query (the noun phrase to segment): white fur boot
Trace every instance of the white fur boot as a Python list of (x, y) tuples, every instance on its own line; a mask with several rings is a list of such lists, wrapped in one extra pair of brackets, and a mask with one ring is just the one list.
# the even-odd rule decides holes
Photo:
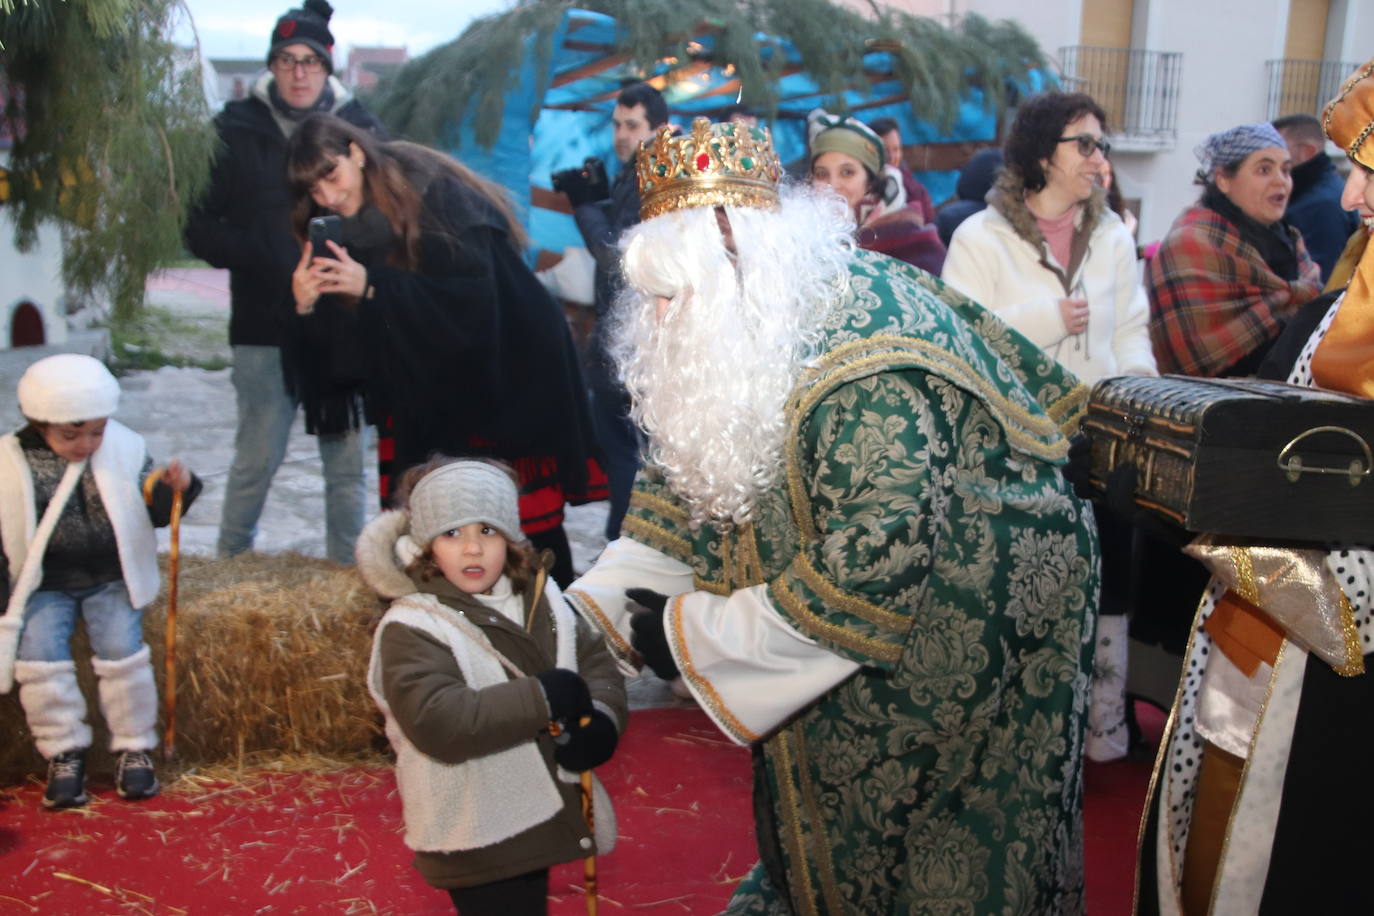
[(1126, 721), (1126, 680), (1128, 657), (1128, 619), (1126, 615), (1105, 615), (1098, 618), (1096, 653), (1094, 661), (1085, 752), (1089, 759), (1099, 762), (1114, 761), (1125, 756), (1129, 748), (1129, 731)]
[(75, 664), (70, 660), (52, 662), (34, 661), (16, 661), (15, 677), (20, 686), (19, 694), (28, 725), (40, 755), (49, 760), (64, 752), (89, 748), (92, 738), (91, 730), (86, 721), (86, 704), (77, 682)]
[(158, 703), (157, 689), (150, 661), (150, 648), (145, 644), (139, 651), (123, 659), (109, 661), (93, 658), (93, 666), (97, 675), (101, 710), (110, 732), (110, 751), (142, 751), (154, 748), (158, 744), (157, 727)]

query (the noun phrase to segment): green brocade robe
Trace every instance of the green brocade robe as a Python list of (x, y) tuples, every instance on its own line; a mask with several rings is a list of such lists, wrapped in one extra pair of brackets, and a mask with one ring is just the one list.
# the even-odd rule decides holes
[(684, 510), (654, 468), (640, 474), (623, 534), (691, 566), (696, 588), (722, 595), (766, 583), (768, 601), (791, 627), (862, 668), (768, 734), (751, 733), (692, 666), (691, 644), (669, 632), (684, 677), (723, 729), (755, 748), (761, 865), (739, 886), (728, 912), (802, 914), (1073, 914), (1083, 910), (1082, 741), (1092, 655), (1099, 560), (1089, 505), (1076, 497), (1059, 471), (1086, 395), (1078, 381), (1000, 320), (931, 276), (880, 255), (860, 251), (852, 265), (851, 300), (831, 316), (817, 363), (804, 374), (788, 405), (791, 433), (784, 481), (763, 499), (756, 521), (735, 531), (689, 527)]

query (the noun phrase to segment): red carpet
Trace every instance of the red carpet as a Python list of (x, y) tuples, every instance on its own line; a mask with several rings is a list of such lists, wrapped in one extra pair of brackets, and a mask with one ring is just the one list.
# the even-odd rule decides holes
[[(189, 779), (157, 799), (136, 805), (117, 800), (106, 776), (91, 779), (92, 803), (73, 812), (46, 812), (40, 807), (41, 784), (9, 788), (0, 798), (0, 913), (75, 916), (213, 914), (452, 914), (447, 896), (424, 885), (411, 866), (400, 836), (399, 806), (389, 769), (354, 768), (333, 774), (292, 775), (259, 773), (244, 783), (193, 784)], [(599, 772), (616, 803), (622, 839), (614, 853), (598, 861), (602, 913), (716, 913), (754, 860), (748, 753), (725, 742), (698, 709), (659, 709), (636, 712), (619, 754)], [(1088, 897), (1090, 914), (1129, 913), (1136, 829), (1150, 764), (1124, 762), (1087, 768)], [(551, 913), (560, 916), (585, 913), (581, 863), (569, 863), (553, 871)], [(1149, 737), (1157, 739), (1162, 718), (1152, 709), (1143, 724)]]

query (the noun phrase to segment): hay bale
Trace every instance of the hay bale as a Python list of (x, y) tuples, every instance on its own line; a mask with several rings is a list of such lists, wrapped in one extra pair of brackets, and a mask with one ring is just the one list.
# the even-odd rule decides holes
[[(177, 699), (176, 756), (179, 766), (219, 763), (240, 764), (284, 754), (350, 758), (371, 753), (381, 745), (380, 718), (364, 685), (372, 633), (385, 608), (352, 568), (292, 553), (273, 555), (249, 553), (225, 559), (188, 556), (181, 559), (177, 616)], [(45, 770), (24, 721), (17, 690), (0, 699), (0, 733), (17, 736), (0, 747), (0, 783), (9, 784)], [(96, 773), (111, 769), (107, 733), (99, 714), (85, 633), (79, 630), (73, 647), (95, 734), (89, 769)], [(164, 697), (165, 591), (144, 617), (144, 637), (151, 647), (160, 693)]]

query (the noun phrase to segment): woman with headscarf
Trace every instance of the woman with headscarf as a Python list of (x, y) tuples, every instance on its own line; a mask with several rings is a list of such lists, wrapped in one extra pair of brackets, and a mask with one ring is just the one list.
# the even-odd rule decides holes
[(885, 163), (883, 141), (870, 127), (853, 118), (841, 118), (818, 108), (807, 115), (812, 185), (830, 187), (846, 201), (857, 225), (856, 239), (860, 247), (892, 256), (937, 275), (941, 272), (946, 251), (934, 227), (927, 224), (918, 210), (913, 210), (906, 199), (900, 171)]
[(1283, 137), (1268, 123), (1245, 124), (1211, 135), (1194, 150), (1201, 164), (1196, 180), (1205, 188), (1199, 200), (1178, 217), (1148, 265), (1146, 282), (1151, 304), (1150, 332), (1158, 365), (1163, 372), (1212, 377), (1252, 375), (1290, 316), (1322, 290), (1319, 266), (1310, 258), (1299, 232), (1282, 219), (1292, 190), (1290, 155)]
[[(1358, 781), (1374, 757), (1374, 730), (1368, 725), (1374, 694), (1374, 536), (1366, 544), (1304, 550), (1278, 545), (1209, 549), (1215, 575), (1198, 610), (1178, 696), (1153, 779), (1140, 851), (1139, 914), (1365, 912), (1369, 910), (1367, 825), (1374, 819), (1374, 796)], [(1270, 358), (1273, 377), (1293, 383), (1374, 398), (1374, 252), (1366, 252), (1344, 293), (1307, 327), (1291, 324), (1270, 355), (1287, 354), (1284, 366)], [(1347, 152), (1352, 164), (1341, 202), (1368, 222), (1374, 215), (1374, 60), (1357, 70), (1323, 112), (1327, 136)], [(1265, 583), (1286, 581), (1292, 586), (1285, 592)]]

